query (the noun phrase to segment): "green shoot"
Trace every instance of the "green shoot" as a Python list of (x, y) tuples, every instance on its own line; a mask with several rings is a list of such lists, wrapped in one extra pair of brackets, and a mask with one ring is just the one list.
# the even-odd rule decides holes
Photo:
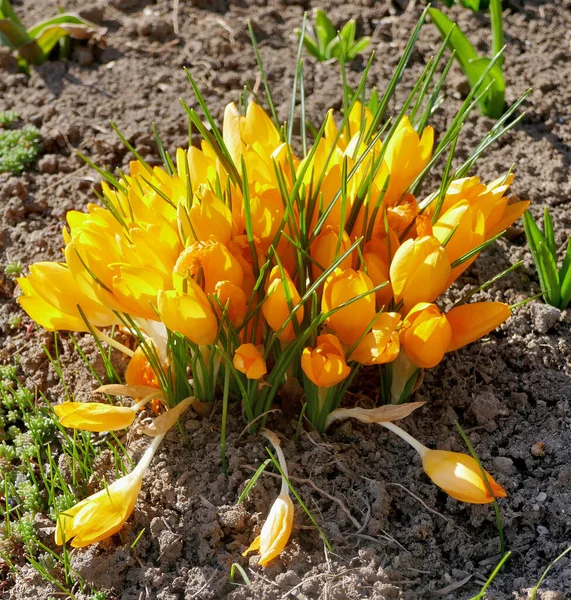
[(545, 301), (549, 304), (562, 310), (566, 308), (571, 300), (571, 238), (568, 238), (566, 252), (561, 267), (557, 269), (557, 249), (555, 244), (553, 223), (549, 210), (545, 206), (543, 232), (540, 229), (529, 212), (524, 213), (523, 218), (524, 229), (531, 252), (539, 277), (540, 284)]
[(41, 65), (47, 61), (51, 52), (60, 42), (66, 38), (82, 39), (83, 40), (102, 35), (102, 30), (92, 23), (72, 13), (62, 13), (41, 22), (26, 30), (24, 26), (13, 10), (9, 0), (0, 0), (0, 44), (8, 47), (14, 54), (18, 60), (20, 68), (24, 71), (29, 71), (29, 64)]
[(345, 62), (351, 61), (359, 54), (365, 51), (370, 42), (370, 38), (366, 36), (356, 39), (356, 23), (354, 19), (348, 21), (338, 33), (326, 13), (320, 9), (316, 9), (315, 24), (313, 28), (313, 36), (308, 32), (297, 31), (298, 35), (303, 38), (303, 44), (307, 52), (322, 62), (333, 59)]
[(539, 589), (541, 585), (547, 576), (550, 570), (554, 567), (556, 563), (571, 551), (571, 546), (570, 546), (551, 562), (545, 570), (541, 576), (538, 582), (535, 587), (534, 587), (530, 596), (530, 600), (535, 600)]
[[(503, 50), (503, 26), (501, 16), (501, 0), (491, 0), (490, 10), (492, 29), (492, 56), (500, 55), (497, 61), (490, 69), (480, 86), (481, 90), (489, 86), (488, 92), (480, 99), (480, 109), (484, 115), (497, 119), (501, 117), (505, 109), (505, 82), (502, 70), (503, 58), (501, 54)], [(482, 75), (489, 66), (492, 59), (478, 55), (475, 49), (466, 36), (453, 21), (436, 8), (429, 8), (429, 15), (443, 38), (448, 37), (448, 44), (450, 48), (454, 52), (459, 64), (467, 78), (472, 90), (477, 85)]]

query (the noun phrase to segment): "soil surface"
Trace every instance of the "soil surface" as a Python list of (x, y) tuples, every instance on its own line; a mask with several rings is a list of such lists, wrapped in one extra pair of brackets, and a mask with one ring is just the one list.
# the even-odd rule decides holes
[[(294, 532), (286, 551), (265, 570), (240, 555), (254, 537), (278, 491), (279, 481), (270, 473), (263, 475), (242, 505), (235, 504), (249, 477), (267, 456), (260, 440), (243, 433), (237, 406), (229, 421), (228, 478), (220, 471), (220, 411), (203, 420), (189, 414), (184, 423), (190, 445), (174, 432), (168, 435), (143, 486), (139, 502), (121, 536), (72, 554), (73, 569), (109, 597), (124, 600), (257, 599), (369, 599), (472, 598), (499, 560), (499, 544), (493, 507), (459, 504), (429, 483), (413, 450), (378, 427), (348, 422), (333, 427), (325, 437), (306, 430), (295, 440), (296, 421), (277, 415), (271, 425), (281, 435), (293, 482), (335, 548), (330, 554), (302, 510), (297, 506)], [(77, 45), (69, 59), (33, 68), (30, 76), (13, 73), (5, 55), (0, 56), (0, 110), (12, 109), (40, 128), (43, 154), (34, 169), (16, 178), (0, 173), (1, 263), (59, 259), (65, 213), (91, 202), (100, 177), (73, 153), (77, 149), (107, 168), (124, 167), (131, 157), (108, 124), (111, 118), (145, 158), (159, 162), (150, 122), (155, 121), (170, 151), (187, 142), (187, 122), (178, 97), (196, 106), (182, 67), (191, 69), (216, 119), (246, 86), (258, 87), (258, 70), (247, 32), (248, 18), (253, 24), (281, 119), (288, 117), (297, 35), (304, 9), (325, 8), (337, 26), (355, 16), (361, 35), (370, 35), (377, 56), (369, 80), (383, 91), (422, 9), (420, 2), (392, 1), (192, 0), (111, 0), (99, 2), (62, 1), (61, 5), (107, 27), (106, 46)], [(402, 425), (430, 447), (466, 451), (453, 423), (459, 420), (485, 465), (509, 493), (500, 503), (510, 559), (485, 596), (493, 600), (526, 599), (547, 565), (571, 543), (571, 310), (561, 312), (535, 301), (516, 311), (510, 321), (485, 339), (447, 357), (439, 367), (428, 372), (414, 399), (428, 402)], [(474, 171), (487, 181), (501, 175), (513, 164), (516, 176), (512, 192), (532, 200), (531, 213), (538, 218), (546, 205), (552, 210), (558, 244), (563, 245), (571, 233), (571, 1), (505, 1), (507, 101), (512, 102), (532, 86), (524, 119), (480, 160)], [(520, 222), (469, 269), (449, 295), (452, 300), (520, 259), (525, 265), (477, 297), (515, 303), (540, 291)], [(19, 313), (14, 285), (6, 277), (0, 289), (0, 333), (4, 359), (20, 354), (22, 375), (58, 403), (63, 389), (40, 347), (54, 337), (26, 325), (12, 330), (10, 318)], [(304, 61), (308, 117), (318, 123), (327, 108), (343, 106), (338, 66)], [(62, 597), (28, 565), (9, 575), (8, 599)], [(83, 399), (96, 385), (65, 334), (60, 335), (66, 382)], [(394, 105), (402, 100), (440, 40), (433, 26), (425, 25)], [(468, 91), (464, 77), (455, 65), (445, 87), (445, 100), (432, 119), (437, 132), (442, 132)], [(489, 51), (489, 18), (458, 7), (449, 11), (482, 54)], [(546, 600), (571, 599), (571, 558), (565, 557), (550, 572), (537, 597)], [(494, 123), (474, 112), (457, 146), (460, 160)], [(25, 0), (13, 3), (28, 25), (55, 13), (55, 1)], [(252, 581), (249, 587), (228, 579), (232, 563), (243, 565)], [(350, 64), (349, 79), (354, 84), (363, 70), (365, 57)], [(375, 394), (375, 374), (360, 380), (363, 392)], [(93, 347), (86, 339), (81, 345), (99, 368)], [(133, 550), (129, 548), (143, 527), (145, 531)]]

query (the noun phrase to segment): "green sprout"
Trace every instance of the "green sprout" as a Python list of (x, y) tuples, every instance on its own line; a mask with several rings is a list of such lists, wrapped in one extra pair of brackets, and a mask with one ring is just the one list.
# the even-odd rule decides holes
[(21, 70), (28, 71), (29, 64), (41, 65), (47, 61), (50, 53), (55, 47), (69, 37), (81, 40), (89, 39), (102, 31), (95, 25), (73, 13), (63, 13), (41, 22), (30, 28), (26, 29), (14, 11), (9, 0), (0, 0), (0, 44), (8, 47), (15, 55)]
[(4, 271), (5, 275), (10, 278), (14, 279), (21, 276), (24, 268), (20, 261), (17, 260), (6, 264)]
[(540, 284), (545, 300), (549, 304), (562, 310), (566, 308), (571, 300), (571, 237), (567, 242), (566, 252), (560, 269), (557, 268), (557, 248), (555, 242), (553, 223), (551, 216), (546, 206), (544, 213), (543, 233), (528, 211), (523, 216), (523, 223), (527, 239), (539, 277)]
[(16, 315), (12, 315), (8, 320), (8, 325), (9, 325), (11, 329), (18, 329), (21, 327), (22, 323), (22, 319), (21, 315), (17, 314)]
[[(492, 43), (491, 48), (492, 58), (478, 55), (475, 49), (466, 36), (450, 18), (436, 8), (431, 7), (428, 11), (432, 21), (439, 31), (443, 39), (448, 39), (448, 45), (453, 52), (472, 89), (476, 86), (484, 73), (489, 70), (480, 85), (480, 90), (488, 90), (480, 100), (480, 109), (484, 115), (498, 120), (504, 114), (505, 106), (505, 82), (503, 74), (503, 57), (504, 39), (502, 15), (502, 0), (490, 0), (489, 5), (492, 35)], [(479, 10), (486, 8), (486, 2), (479, 0), (460, 0), (460, 4), (473, 10)], [(450, 6), (454, 0), (445, 0), (445, 5)]]
[[(19, 129), (7, 129), (4, 127), (0, 128), (0, 172), (8, 172), (17, 175), (23, 172), (25, 167), (36, 160), (40, 151), (39, 138), (39, 132), (37, 128), (33, 126), (27, 125)], [(5, 113), (0, 113), (0, 124), (3, 117), (5, 121), (16, 114), (16, 113)], [(15, 118), (8, 122), (13, 123)]]
[[(314, 32), (314, 37), (305, 31), (303, 43), (308, 52), (322, 62), (331, 59), (343, 60), (343, 62), (353, 60), (357, 54), (362, 53), (368, 46), (370, 42), (370, 38), (365, 36), (355, 40), (356, 30), (356, 23), (354, 19), (349, 20), (340, 31), (337, 31), (329, 18), (323, 10), (317, 8), (316, 13)], [(299, 31), (297, 35), (302, 35)]]

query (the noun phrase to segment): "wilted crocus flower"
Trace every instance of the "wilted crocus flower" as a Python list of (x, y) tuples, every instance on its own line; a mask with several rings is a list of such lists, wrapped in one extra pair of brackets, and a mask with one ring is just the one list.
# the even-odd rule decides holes
[(279, 440), (274, 433), (264, 429), (259, 432), (272, 443), (277, 454), (282, 472), (282, 484), (280, 494), (273, 504), (259, 536), (256, 537), (249, 547), (243, 554), (245, 555), (258, 549), (260, 553), (259, 564), (264, 567), (273, 559), (278, 556), (287, 544), (292, 530), (294, 514), (293, 502), (290, 497), (287, 481), (287, 467), (283, 453), (281, 449)]
[(138, 495), (141, 489), (143, 477), (164, 435), (156, 436), (147, 449), (135, 469), (130, 473), (122, 477), (100, 491), (90, 496), (69, 509), (60, 513), (58, 517), (55, 535), (55, 541), (59, 546), (71, 539), (72, 547), (83, 547), (107, 538), (118, 532), (132, 513), (134, 509)]

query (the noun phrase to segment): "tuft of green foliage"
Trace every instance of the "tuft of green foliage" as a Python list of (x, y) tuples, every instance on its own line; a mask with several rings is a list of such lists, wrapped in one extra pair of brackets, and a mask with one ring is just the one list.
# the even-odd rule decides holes
[[(479, 56), (474, 47), (457, 25), (443, 13), (434, 7), (429, 8), (428, 12), (432, 21), (439, 31), (443, 39), (447, 40), (449, 48), (455, 53), (455, 57), (467, 78), (472, 90), (481, 79), (483, 74), (487, 72), (477, 91), (487, 91), (480, 100), (480, 110), (484, 115), (498, 120), (505, 112), (505, 82), (503, 74), (503, 58), (504, 38), (501, 0), (490, 0), (489, 5), (492, 36), (491, 51), (492, 57)], [(484, 2), (477, 0), (460, 0), (460, 4), (474, 10), (485, 9)], [(444, 4), (451, 5), (454, 0), (446, 0)]]
[(543, 232), (528, 212), (523, 214), (523, 224), (527, 239), (538, 274), (541, 287), (545, 301), (549, 304), (562, 310), (566, 308), (571, 300), (571, 237), (567, 242), (566, 252), (560, 269), (557, 268), (557, 249), (555, 241), (553, 222), (549, 210), (545, 207), (544, 215)]
[(6, 127), (12, 124), (17, 121), (19, 117), (17, 113), (13, 111), (0, 111), (0, 127)]
[(13, 125), (18, 119), (18, 115), (12, 111), (4, 111), (0, 113), (0, 172), (9, 172), (16, 175), (21, 174), (29, 164), (36, 160), (40, 151), (39, 136), (39, 132), (37, 128), (30, 125), (26, 125), (18, 129), (9, 127)]
[[(91, 600), (105, 600), (106, 594), (93, 589), (71, 568), (69, 552), (56, 553), (42, 542), (36, 523), (48, 519), (55, 520), (58, 514), (76, 503), (79, 497), (85, 497), (87, 483), (94, 477), (94, 462), (106, 446), (95, 442), (94, 435), (87, 432), (77, 432), (70, 435), (60, 426), (46, 397), (36, 394), (20, 380), (16, 363), (0, 366), (0, 574), (7, 568), (16, 571), (27, 561), (41, 576), (59, 588), (65, 597), (75, 597), (71, 589), (78, 589)], [(70, 390), (62, 377), (62, 370), (55, 336), (55, 356), (50, 355), (45, 348), (49, 360), (64, 386), (67, 398)], [(116, 439), (114, 444), (107, 442), (107, 448), (113, 449), (116, 444), (121, 452), (123, 448)], [(123, 460), (115, 447), (116, 462)]]
[[(317, 9), (316, 13), (314, 31), (314, 37), (307, 32), (304, 33), (303, 42), (307, 52), (322, 62), (331, 59), (336, 59), (345, 62), (353, 60), (357, 54), (364, 52), (370, 42), (370, 38), (365, 36), (355, 40), (356, 30), (356, 23), (354, 19), (349, 20), (340, 31), (337, 31), (327, 14), (322, 9)], [(301, 35), (300, 30), (297, 35)]]
[(20, 69), (27, 72), (30, 64), (39, 65), (45, 63), (54, 48), (59, 45), (60, 49), (64, 49), (66, 40), (71, 38), (84, 40), (103, 33), (96, 25), (72, 13), (61, 13), (56, 16), (40, 22), (27, 30), (14, 11), (9, 0), (0, 0), (0, 44), (8, 47), (17, 58)]
[(14, 279), (21, 276), (24, 268), (20, 261), (16, 260), (7, 264), (4, 269), (4, 272), (9, 278)]

